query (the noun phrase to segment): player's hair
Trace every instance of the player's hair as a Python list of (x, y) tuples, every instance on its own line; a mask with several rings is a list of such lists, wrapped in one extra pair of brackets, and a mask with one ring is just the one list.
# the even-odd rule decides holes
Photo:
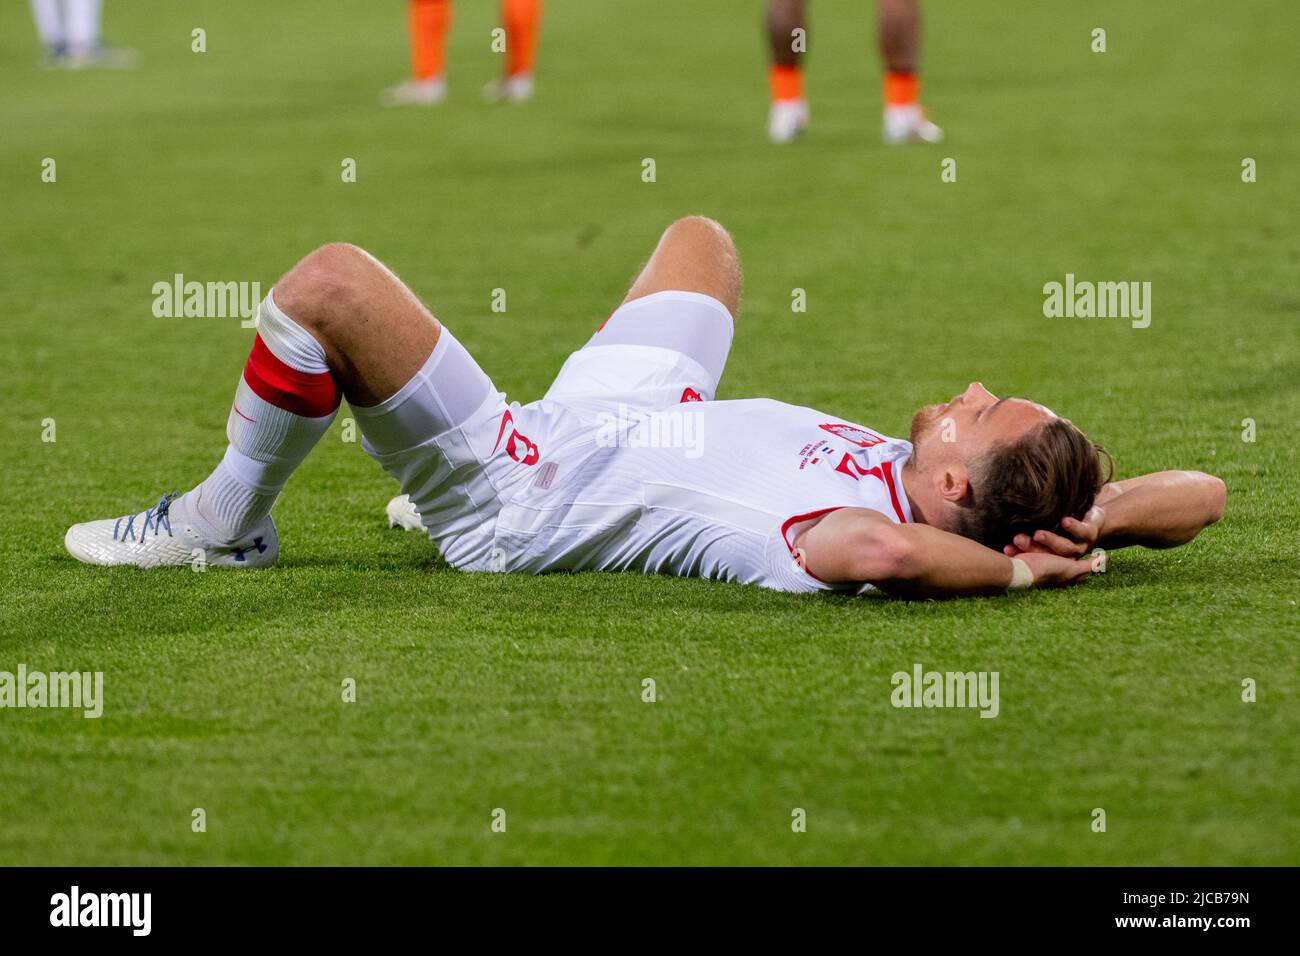
[(999, 551), (1018, 533), (1030, 534), (1039, 529), (1058, 531), (1060, 521), (1068, 515), (1080, 520), (1092, 506), (1098, 492), (1113, 477), (1114, 461), (1109, 453), (1091, 441), (1068, 420), (1054, 418), (1014, 440), (994, 447), (974, 461), (970, 470), (971, 505), (958, 510), (957, 532)]

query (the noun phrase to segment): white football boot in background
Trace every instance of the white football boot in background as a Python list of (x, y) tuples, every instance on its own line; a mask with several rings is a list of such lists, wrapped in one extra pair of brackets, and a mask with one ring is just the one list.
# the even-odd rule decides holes
[(516, 104), (526, 102), (533, 97), (535, 90), (534, 80), (531, 73), (521, 73), (502, 79), (496, 79), (488, 83), (482, 90), (484, 100), (491, 103), (509, 103)]
[(885, 106), (883, 117), (882, 133), (885, 143), (891, 145), (914, 142), (937, 143), (942, 141), (944, 135), (942, 129), (928, 119), (920, 105), (916, 104)]
[(384, 105), (391, 107), (409, 105), (434, 105), (443, 101), (447, 94), (447, 83), (444, 77), (436, 77), (426, 80), (417, 80), (411, 79), (383, 91), (381, 98)]
[(768, 135), (771, 142), (781, 144), (790, 142), (805, 133), (809, 120), (809, 109), (806, 100), (802, 99), (779, 100), (772, 103), (769, 116)]
[(207, 540), (194, 524), (184, 500), (174, 494), (164, 496), (155, 506), (137, 514), (73, 525), (65, 534), (65, 547), (72, 556), (82, 562), (100, 565), (131, 565), (147, 568), (165, 566), (196, 565), (200, 560), (205, 565), (241, 568), (262, 568), (272, 565), (278, 557), (278, 535), (269, 514), (243, 536), (231, 543), (215, 544)]
[(110, 47), (101, 45), (80, 52), (70, 51), (64, 54), (56, 65), (64, 69), (73, 70), (99, 69), (114, 70), (135, 70), (139, 63), (139, 55), (137, 51), (128, 48)]

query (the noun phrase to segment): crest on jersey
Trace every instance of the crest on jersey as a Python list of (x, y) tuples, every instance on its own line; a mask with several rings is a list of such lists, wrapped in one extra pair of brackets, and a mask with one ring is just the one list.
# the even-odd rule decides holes
[(852, 444), (862, 448), (866, 448), (883, 443), (885, 439), (857, 426), (840, 423), (826, 423), (819, 426), (823, 429)]

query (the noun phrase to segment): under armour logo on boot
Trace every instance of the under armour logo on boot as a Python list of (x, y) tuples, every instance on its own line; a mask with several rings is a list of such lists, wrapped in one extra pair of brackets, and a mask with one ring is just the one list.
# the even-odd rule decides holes
[(245, 555), (247, 550), (255, 550), (259, 553), (266, 551), (267, 547), (264, 543), (262, 537), (259, 536), (254, 538), (252, 549), (234, 548), (234, 557), (235, 561), (240, 562), (246, 561)]

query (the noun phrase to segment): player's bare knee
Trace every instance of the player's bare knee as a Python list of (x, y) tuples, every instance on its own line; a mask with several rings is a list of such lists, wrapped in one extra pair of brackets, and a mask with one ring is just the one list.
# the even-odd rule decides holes
[(720, 223), (710, 217), (699, 215), (692, 215), (678, 218), (666, 230), (666, 237), (678, 235), (688, 237), (695, 242), (702, 242), (708, 244), (716, 244), (721, 248), (729, 251), (734, 255), (735, 247), (730, 235)]
[(743, 286), (743, 277), (738, 250), (730, 234), (718, 223), (711, 219), (705, 219), (714, 232), (717, 248), (717, 268), (727, 290), (726, 303), (734, 318), (738, 312)]
[(737, 248), (729, 232), (717, 221), (707, 216), (693, 215), (680, 218), (671, 224), (665, 234), (664, 241), (680, 242), (689, 247), (695, 260), (708, 263), (712, 287), (708, 293), (721, 300), (735, 318), (737, 314), (742, 291), (743, 279)]
[(274, 287), (275, 303), (299, 324), (319, 330), (352, 313), (352, 308), (360, 294), (361, 276), (372, 260), (362, 249), (347, 243), (328, 243), (311, 252), (292, 268)]

